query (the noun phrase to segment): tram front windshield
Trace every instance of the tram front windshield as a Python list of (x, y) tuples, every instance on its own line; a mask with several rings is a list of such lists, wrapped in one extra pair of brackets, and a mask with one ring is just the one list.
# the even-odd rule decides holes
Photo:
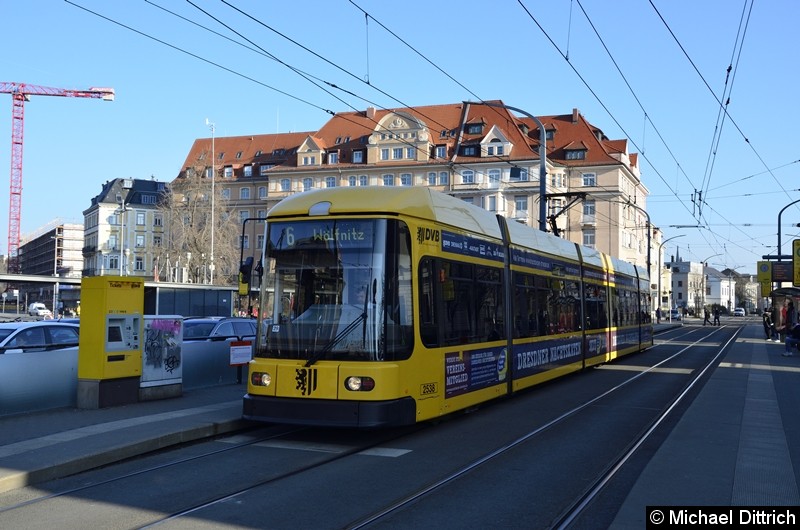
[(257, 357), (303, 359), (314, 362), (318, 360), (394, 360), (410, 356), (413, 337), (412, 327), (409, 234), (405, 224), (396, 220), (378, 219), (347, 219), (268, 223), (265, 269), (265, 284), (271, 318), (264, 347), (256, 353)]

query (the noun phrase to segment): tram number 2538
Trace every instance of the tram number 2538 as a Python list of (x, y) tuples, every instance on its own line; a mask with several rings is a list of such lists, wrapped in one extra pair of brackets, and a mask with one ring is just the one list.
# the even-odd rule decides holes
[(424, 395), (428, 395), (437, 394), (437, 385), (434, 381), (430, 383), (424, 383), (421, 385), (420, 394), (424, 396)]

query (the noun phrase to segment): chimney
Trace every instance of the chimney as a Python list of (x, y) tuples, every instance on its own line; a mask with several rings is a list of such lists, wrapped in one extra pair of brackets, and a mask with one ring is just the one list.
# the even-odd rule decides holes
[(370, 119), (374, 119), (376, 112), (376, 108), (372, 106), (368, 106), (365, 112), (365, 116)]
[(572, 115), (572, 123), (577, 123), (579, 118), (579, 113), (577, 108), (573, 108)]

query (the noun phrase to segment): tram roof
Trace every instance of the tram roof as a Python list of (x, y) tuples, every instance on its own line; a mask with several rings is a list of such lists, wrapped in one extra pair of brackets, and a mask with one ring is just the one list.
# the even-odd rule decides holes
[(321, 202), (329, 202), (328, 213), (332, 215), (348, 213), (365, 214), (391, 214), (398, 213), (422, 219), (427, 219), (482, 234), (497, 239), (501, 238), (500, 228), (494, 214), (488, 211), (446, 194), (423, 187), (356, 186), (358, 187), (339, 187), (314, 190), (290, 196), (282, 200), (269, 211), (268, 218), (301, 215), (308, 215), (310, 209)]

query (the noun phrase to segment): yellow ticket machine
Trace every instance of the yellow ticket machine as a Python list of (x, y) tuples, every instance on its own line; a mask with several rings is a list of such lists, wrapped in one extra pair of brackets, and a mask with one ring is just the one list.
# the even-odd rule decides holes
[(83, 277), (81, 284), (81, 308), (78, 362), (78, 408), (101, 408), (137, 402), (142, 368), (142, 341), (144, 321), (144, 283), (141, 279), (117, 276)]

